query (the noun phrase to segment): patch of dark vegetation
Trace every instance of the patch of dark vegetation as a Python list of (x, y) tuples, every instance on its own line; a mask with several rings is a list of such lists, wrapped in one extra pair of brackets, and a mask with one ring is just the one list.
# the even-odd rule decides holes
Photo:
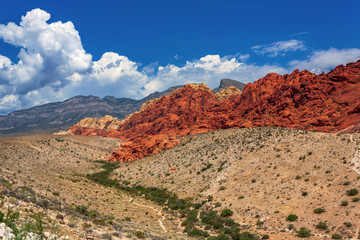
[[(220, 240), (221, 239), (248, 240), (258, 239), (257, 235), (246, 231), (240, 233), (240, 231), (246, 229), (240, 229), (238, 224), (228, 217), (233, 215), (233, 211), (229, 209), (224, 209), (220, 214), (216, 211), (212, 210), (200, 210), (203, 204), (204, 203), (193, 203), (186, 199), (181, 199), (174, 193), (169, 192), (166, 188), (146, 187), (139, 185), (122, 184), (115, 180), (109, 178), (111, 172), (118, 168), (116, 164), (103, 161), (97, 161), (101, 163), (104, 171), (92, 174), (87, 174), (88, 179), (106, 187), (110, 187), (128, 192), (135, 195), (142, 196), (151, 201), (163, 207), (167, 210), (172, 212), (177, 211), (179, 218), (186, 218), (182, 223), (184, 230), (189, 236)], [(209, 234), (210, 230), (213, 236)]]

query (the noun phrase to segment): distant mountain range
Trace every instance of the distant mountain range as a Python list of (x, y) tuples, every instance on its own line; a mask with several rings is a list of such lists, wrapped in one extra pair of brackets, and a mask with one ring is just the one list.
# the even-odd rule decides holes
[[(0, 134), (15, 135), (37, 133), (52, 133), (61, 130), (67, 130), (79, 121), (87, 117), (98, 118), (108, 115), (122, 119), (133, 112), (138, 111), (143, 103), (153, 98), (158, 98), (167, 95), (182, 85), (178, 86), (174, 86), (162, 92), (155, 92), (144, 98), (139, 100), (136, 100), (128, 98), (117, 98), (112, 96), (108, 96), (101, 98), (94, 96), (76, 96), (61, 102), (50, 103), (30, 108), (12, 112), (7, 115), (0, 115)], [(229, 86), (235, 86), (241, 90), (246, 84), (230, 79), (222, 79), (218, 88), (214, 89), (214, 93)]]

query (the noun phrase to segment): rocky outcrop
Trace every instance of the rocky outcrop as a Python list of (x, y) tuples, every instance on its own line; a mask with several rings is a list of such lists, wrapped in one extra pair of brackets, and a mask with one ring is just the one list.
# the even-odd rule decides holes
[(231, 86), (230, 87), (223, 89), (218, 92), (215, 93), (216, 96), (222, 101), (223, 101), (230, 98), (233, 95), (239, 95), (241, 94), (241, 90), (240, 90), (235, 87)]
[(358, 94), (360, 89), (360, 61), (354, 63), (350, 63), (345, 66), (340, 65), (327, 74), (323, 74), (317, 75), (306, 70), (302, 71), (296, 70), (290, 74), (280, 75), (272, 73), (245, 87), (243, 93), (233, 101), (234, 110), (230, 113), (230, 117), (236, 119), (240, 118), (249, 121), (249, 126), (274, 126), (322, 131), (325, 132), (335, 132), (349, 127), (360, 121), (360, 95)]
[[(73, 134), (98, 135), (120, 138), (126, 141), (117, 152), (113, 153), (110, 159), (114, 161), (130, 161), (154, 154), (179, 144), (182, 136), (211, 131), (217, 129), (247, 127), (270, 126), (293, 128), (326, 132), (337, 132), (344, 129), (348, 129), (360, 122), (360, 61), (354, 63), (350, 63), (345, 66), (339, 66), (328, 73), (317, 75), (306, 70), (302, 71), (296, 70), (289, 74), (282, 75), (271, 73), (255, 82), (246, 85), (241, 94), (227, 94), (226, 97), (219, 99), (205, 84), (197, 85), (189, 84), (175, 90), (170, 94), (160, 98), (147, 106), (142, 111), (132, 115), (125, 121), (117, 125), (113, 125), (112, 129), (96, 127), (98, 122), (85, 125), (80, 123), (73, 126), (70, 130)], [(102, 123), (102, 126), (112, 125), (112, 123)]]
[(223, 78), (225, 79), (221, 79), (219, 87), (214, 89), (213, 91), (216, 93), (222, 90), (230, 87), (234, 87), (242, 91), (246, 84), (243, 83), (235, 80), (229, 79)]

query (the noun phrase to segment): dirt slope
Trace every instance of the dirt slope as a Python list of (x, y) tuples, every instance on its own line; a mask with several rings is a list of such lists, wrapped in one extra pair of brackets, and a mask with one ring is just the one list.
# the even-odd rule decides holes
[[(21, 137), (0, 139), (0, 211), (7, 212), (7, 206), (14, 210), (21, 210), (21, 223), (33, 212), (43, 212), (44, 226), (46, 231), (52, 232), (56, 230), (56, 233), (65, 238), (67, 236), (71, 239), (106, 239), (110, 236), (114, 239), (133, 239), (138, 231), (142, 233), (146, 239), (186, 239), (181, 233), (182, 229), (165, 214), (163, 219), (158, 213), (162, 213), (161, 208), (142, 198), (132, 197), (128, 194), (114, 189), (106, 188), (92, 182), (86, 178), (86, 174), (96, 173), (102, 170), (96, 160), (105, 159), (119, 144), (119, 140), (110, 138), (77, 136), (30, 135)], [(166, 229), (166, 233), (159, 223), (159, 218)], [(88, 213), (96, 210), (95, 216)], [(128, 222), (125, 217), (129, 217)]]
[[(208, 200), (208, 196), (213, 196), (214, 200), (207, 202), (206, 206), (220, 210), (227, 207), (235, 211), (235, 218), (239, 223), (255, 225), (259, 221), (265, 222), (256, 229), (274, 236), (272, 239), (294, 239), (294, 230), (287, 229), (290, 223), (297, 229), (303, 226), (311, 229), (313, 233), (329, 237), (335, 233), (350, 237), (357, 237), (359, 233), (360, 202), (354, 202), (360, 195), (352, 196), (347, 196), (346, 191), (353, 188), (360, 190), (360, 179), (358, 174), (352, 169), (355, 165), (359, 168), (359, 156), (353, 159), (356, 150), (359, 146), (360, 135), (342, 135), (276, 128), (249, 128), (244, 129), (221, 130), (187, 137), (191, 140), (153, 156), (146, 157), (140, 161), (123, 164), (115, 172), (114, 177), (121, 181), (125, 180), (142, 185), (164, 187), (176, 193), (181, 197), (187, 197), (198, 201), (203, 200)], [(321, 221), (327, 223), (329, 231), (319, 230), (314, 226)], [(299, 219), (294, 222), (288, 222), (285, 218), (290, 214), (296, 214)], [(324, 208), (326, 212), (319, 214), (313, 213), (316, 208)], [(348, 201), (348, 206), (341, 206), (342, 201)], [(344, 222), (352, 223), (351, 227), (344, 226)], [(326, 239), (326, 237), (314, 237), (310, 239)], [(172, 168), (177, 170), (168, 170)]]

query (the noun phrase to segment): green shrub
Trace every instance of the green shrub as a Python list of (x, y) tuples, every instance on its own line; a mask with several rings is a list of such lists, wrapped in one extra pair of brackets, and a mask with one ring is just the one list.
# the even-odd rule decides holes
[(215, 236), (211, 236), (207, 237), (207, 240), (215, 240), (219, 239)]
[(346, 181), (342, 184), (344, 185), (348, 185), (352, 182), (349, 181)]
[(213, 229), (220, 229), (224, 228), (224, 226), (222, 222), (221, 221), (217, 221), (213, 223)]
[(298, 219), (297, 215), (293, 214), (291, 214), (287, 216), (286, 220), (289, 221), (296, 221)]
[(219, 235), (216, 239), (219, 240), (230, 240), (230, 237), (224, 234)]
[[(106, 220), (103, 218), (96, 218), (98, 219), (94, 219), (93, 222), (92, 220), (93, 224), (97, 225), (101, 225), (102, 226), (106, 225)], [(125, 219), (126, 221), (130, 221), (130, 217), (129, 220), (126, 220), (126, 217)]]
[(227, 209), (223, 209), (220, 214), (222, 217), (228, 217), (233, 215), (233, 211), (229, 209), (225, 208)]
[(144, 238), (145, 237), (145, 233), (141, 231), (136, 231), (135, 234), (136, 237), (139, 238)]
[(348, 201), (342, 201), (341, 204), (341, 206), (348, 206)]
[(334, 239), (342, 239), (342, 236), (339, 234), (333, 234), (331, 238)]
[(316, 226), (317, 229), (323, 230), (327, 230), (328, 228), (327, 224), (324, 222), (319, 222)]
[(255, 240), (259, 238), (255, 235), (257, 234), (252, 234), (249, 232), (246, 231), (241, 233), (232, 234), (232, 239), (235, 240)]
[(208, 163), (207, 166), (202, 168), (201, 171), (205, 171), (212, 167), (212, 164)]
[(188, 212), (187, 216), (187, 220), (191, 221), (192, 222), (196, 222), (198, 221), (197, 214), (198, 216), (198, 212), (196, 210), (192, 210)]
[(344, 222), (344, 225), (347, 227), (351, 227), (353, 225), (349, 222)]
[(210, 235), (207, 232), (196, 228), (194, 228), (186, 234), (190, 235), (188, 236), (195, 237), (207, 237)]
[(358, 190), (354, 188), (349, 190), (345, 193), (349, 196), (354, 196), (358, 194)]
[(311, 236), (311, 230), (304, 227), (301, 227), (299, 231), (297, 231), (297, 235), (296, 236), (303, 238), (307, 238)]
[(326, 210), (323, 208), (316, 208), (318, 209), (314, 209), (314, 213), (319, 214), (324, 213)]
[(38, 234), (40, 236), (42, 236), (43, 232), (43, 223), (40, 217), (38, 216), (34, 216), (34, 220), (30, 222), (28, 218), (25, 223), (21, 226), (21, 230), (24, 232), (28, 233), (32, 232)]
[(54, 191), (53, 194), (55, 196), (59, 196), (60, 194), (60, 192), (58, 191)]
[(182, 222), (181, 226), (186, 227), (188, 227), (192, 229), (194, 226), (194, 222), (190, 221), (191, 220), (186, 220)]

